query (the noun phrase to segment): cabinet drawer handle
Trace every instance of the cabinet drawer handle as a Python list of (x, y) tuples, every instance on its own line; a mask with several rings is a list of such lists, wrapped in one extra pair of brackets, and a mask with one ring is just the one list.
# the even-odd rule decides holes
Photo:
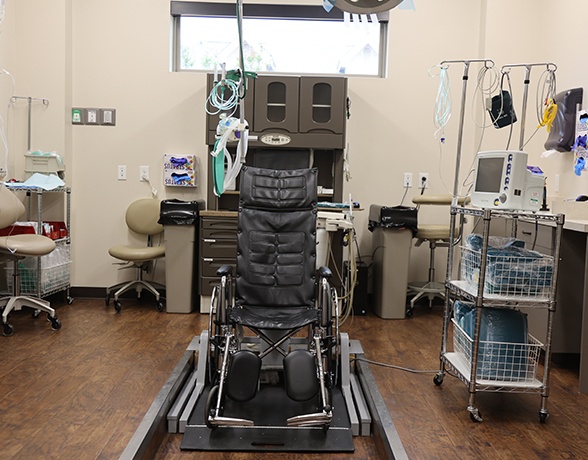
[(216, 241), (216, 239), (208, 239), (204, 238), (203, 241), (203, 242), (208, 243), (215, 243)]
[(523, 231), (521, 232), (525, 235), (529, 235), (528, 236), (532, 235), (532, 232), (528, 231)]
[(212, 258), (203, 258), (202, 260), (205, 262), (212, 262), (215, 260)]

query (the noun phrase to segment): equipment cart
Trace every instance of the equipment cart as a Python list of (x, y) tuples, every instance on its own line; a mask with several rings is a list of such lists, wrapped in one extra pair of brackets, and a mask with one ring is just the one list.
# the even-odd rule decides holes
[[(49, 190), (38, 187), (6, 183), (7, 188), (15, 192), (25, 192), (27, 197), (26, 214), (26, 220), (35, 222), (37, 231), (55, 240), (56, 248), (53, 252), (45, 256), (26, 259), (22, 262), (26, 265), (21, 270), (21, 286), (20, 293), (28, 295), (32, 295), (42, 298), (60, 292), (65, 292), (66, 303), (70, 304), (74, 301), (70, 294), (70, 266), (71, 262), (70, 247), (71, 238), (70, 229), (70, 202), (71, 188), (63, 186)], [(52, 205), (53, 199), (47, 200), (49, 195), (59, 195), (64, 194), (64, 211), (65, 222), (50, 222), (47, 226), (44, 218), (48, 205), (43, 201), (49, 201)], [(9, 292), (12, 288), (12, 268), (6, 267)], [(36, 195), (36, 204), (32, 199)]]
[[(522, 393), (536, 393), (541, 395), (539, 419), (543, 424), (549, 415), (546, 406), (549, 389), (552, 326), (556, 305), (556, 291), (564, 215), (538, 212), (512, 211), (460, 207), (453, 205), (451, 209), (453, 222), (458, 215), (483, 219), (483, 231), (477, 238), (477, 251), (465, 246), (461, 247), (459, 276), (452, 280), (455, 234), (452, 230), (445, 290), (446, 294), (440, 361), (440, 371), (434, 376), (434, 383), (441, 386), (446, 372), (455, 374), (469, 389), (468, 411), (473, 422), (482, 422), (482, 416), (475, 403), (476, 393), (480, 391)], [(503, 219), (512, 225), (512, 235), (516, 236), (518, 220), (545, 221), (555, 226), (553, 256), (543, 256), (533, 251), (520, 255), (506, 255), (498, 253), (489, 245), (491, 221)], [(526, 309), (548, 309), (546, 339), (544, 345), (524, 330), (525, 339), (512, 341), (499, 341), (485, 340), (483, 328), (484, 318), (491, 313), (521, 314)], [(460, 316), (464, 303), (472, 308), (466, 312), (470, 316)], [(448, 346), (449, 337), (453, 337), (453, 346)], [(544, 358), (542, 367), (540, 363), (542, 349)]]

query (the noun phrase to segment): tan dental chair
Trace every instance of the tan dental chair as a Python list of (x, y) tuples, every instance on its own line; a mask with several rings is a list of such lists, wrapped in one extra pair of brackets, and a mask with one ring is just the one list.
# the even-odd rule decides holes
[[(41, 311), (47, 312), (52, 329), (57, 330), (61, 329), (61, 324), (49, 302), (36, 297), (20, 295), (20, 282), (19, 261), (29, 256), (37, 257), (47, 255), (55, 249), (55, 242), (47, 237), (35, 234), (24, 234), (4, 236), (0, 237), (0, 260), (7, 260), (13, 263), (12, 295), (0, 297), (0, 309), (2, 309), (2, 316), (3, 336), (9, 336), (13, 334), (13, 326), (7, 322), (10, 312), (21, 310), (23, 306), (29, 307), (34, 309), (33, 317), (37, 317)], [(0, 185), (0, 228), (4, 228), (15, 223), (25, 210), (24, 206), (13, 193), (4, 186)]]
[(114, 291), (114, 307), (117, 312), (121, 312), (121, 304), (119, 297), (127, 291), (134, 289), (140, 299), (142, 290), (146, 289), (155, 296), (158, 311), (162, 311), (164, 307), (159, 290), (165, 289), (164, 285), (143, 280), (143, 272), (152, 272), (154, 260), (165, 257), (165, 246), (153, 246), (152, 237), (163, 233), (164, 227), (158, 223), (160, 208), (160, 200), (149, 198), (137, 200), (129, 205), (125, 217), (128, 228), (133, 232), (147, 237), (147, 245), (118, 245), (110, 248), (108, 252), (111, 256), (130, 264), (136, 269), (136, 277), (133, 281), (119, 283), (107, 288), (105, 300), (107, 307), (110, 302), (112, 292)]

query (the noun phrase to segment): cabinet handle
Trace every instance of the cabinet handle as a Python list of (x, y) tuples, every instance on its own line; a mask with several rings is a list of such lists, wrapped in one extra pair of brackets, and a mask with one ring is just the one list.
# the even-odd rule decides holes
[(204, 238), (203, 241), (203, 242), (208, 243), (215, 243), (216, 241), (216, 239), (208, 239)]
[(205, 262), (212, 262), (215, 260), (212, 258), (203, 258), (202, 260)]
[(528, 231), (522, 231), (523, 234), (529, 236), (533, 235), (532, 234), (532, 232)]

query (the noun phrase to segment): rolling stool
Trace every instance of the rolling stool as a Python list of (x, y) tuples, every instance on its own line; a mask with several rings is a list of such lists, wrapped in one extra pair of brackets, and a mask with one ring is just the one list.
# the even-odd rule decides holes
[[(419, 223), (415, 236), (416, 240), (415, 247), (420, 246), (423, 242), (428, 241), (430, 252), (429, 268), (427, 281), (418, 281), (408, 283), (408, 293), (416, 294), (411, 298), (410, 303), (406, 310), (406, 317), (412, 316), (415, 303), (421, 298), (426, 296), (429, 301), (429, 308), (432, 308), (433, 300), (438, 297), (445, 300), (445, 283), (435, 282), (435, 249), (438, 247), (448, 247), (450, 243), (450, 225), (430, 224), (423, 224)], [(440, 205), (451, 206), (452, 195), (447, 194), (445, 195), (417, 195), (412, 200), (420, 209), (420, 205)], [(460, 199), (458, 204), (463, 205), (466, 200)]]

